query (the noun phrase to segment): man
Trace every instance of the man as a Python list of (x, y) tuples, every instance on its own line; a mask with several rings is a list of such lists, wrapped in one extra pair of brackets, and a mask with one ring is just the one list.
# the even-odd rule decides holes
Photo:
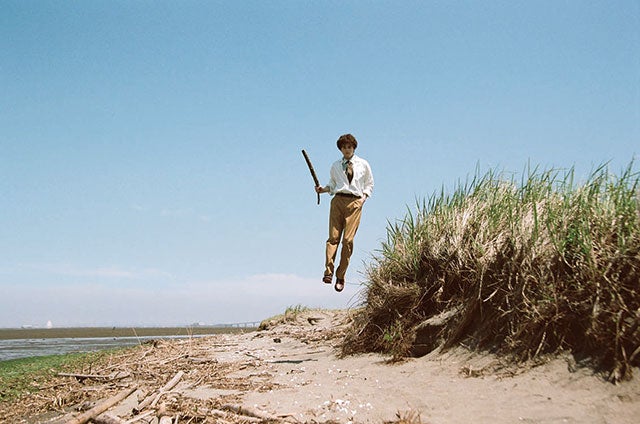
[(345, 276), (353, 250), (353, 241), (359, 225), (364, 204), (373, 191), (374, 181), (370, 166), (367, 161), (355, 155), (355, 151), (358, 145), (357, 141), (353, 135), (346, 134), (339, 137), (337, 141), (337, 147), (343, 153), (343, 158), (333, 163), (330, 172), (330, 181), (325, 187), (315, 186), (316, 193), (329, 193), (334, 196), (331, 202), (329, 221), (329, 237), (326, 243), (326, 252), (325, 269), (323, 279), (324, 283), (331, 284), (334, 276), (334, 264), (339, 242), (342, 237), (342, 248), (339, 266), (335, 272), (335, 290), (341, 292), (344, 288)]

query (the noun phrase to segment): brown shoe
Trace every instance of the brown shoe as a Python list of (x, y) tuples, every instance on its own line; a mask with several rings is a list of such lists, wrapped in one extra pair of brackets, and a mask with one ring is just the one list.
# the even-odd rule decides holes
[(344, 288), (345, 283), (344, 279), (337, 278), (336, 280), (335, 289), (337, 292), (341, 292)]
[(331, 275), (325, 275), (322, 280), (323, 282), (327, 284), (331, 284), (333, 276)]

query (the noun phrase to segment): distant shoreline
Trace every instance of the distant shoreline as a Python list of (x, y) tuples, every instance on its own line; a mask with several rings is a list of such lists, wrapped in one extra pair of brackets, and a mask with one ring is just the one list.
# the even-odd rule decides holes
[(146, 337), (179, 336), (208, 335), (239, 332), (253, 331), (258, 328), (255, 326), (240, 326), (234, 325), (211, 326), (175, 327), (97, 327), (53, 328), (49, 329), (45, 328), (30, 328), (0, 329), (0, 340), (35, 339), (66, 338), (99, 338), (112, 337), (116, 338), (127, 337)]

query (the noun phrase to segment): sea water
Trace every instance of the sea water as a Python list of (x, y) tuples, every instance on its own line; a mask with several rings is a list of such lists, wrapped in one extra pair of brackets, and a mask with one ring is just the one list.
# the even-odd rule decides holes
[(18, 339), (0, 340), (0, 361), (22, 358), (60, 354), (97, 351), (114, 348), (138, 345), (150, 340), (157, 339), (169, 339), (184, 338), (188, 336), (156, 336), (152, 337), (111, 337), (89, 338), (52, 338), (30, 339)]

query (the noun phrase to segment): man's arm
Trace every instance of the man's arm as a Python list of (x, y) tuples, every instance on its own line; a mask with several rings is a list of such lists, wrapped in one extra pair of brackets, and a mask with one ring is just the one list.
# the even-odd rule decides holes
[(317, 186), (316, 188), (316, 192), (319, 193), (330, 193), (332, 192), (332, 188), (336, 186), (336, 184), (334, 176), (334, 170), (335, 164), (331, 166), (330, 173), (330, 178), (328, 184), (323, 187)]
[(364, 196), (363, 197), (367, 198), (371, 196), (373, 191), (374, 185), (374, 181), (370, 165), (366, 162), (363, 191)]

